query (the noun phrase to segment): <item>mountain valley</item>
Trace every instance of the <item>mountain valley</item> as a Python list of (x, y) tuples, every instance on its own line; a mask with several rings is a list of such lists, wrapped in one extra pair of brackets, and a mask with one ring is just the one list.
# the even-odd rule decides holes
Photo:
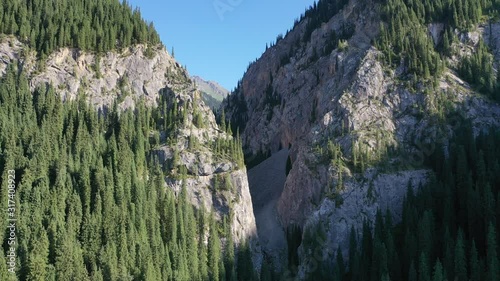
[(0, 0), (0, 207), (8, 212), (1, 221), (0, 280), (242, 280), (311, 280), (356, 281), (419, 280), (500, 281), (500, 39), (499, 0), (448, 0), (438, 1), (382, 0), (320, 0), (300, 15), (292, 28), (275, 40), (257, 60), (252, 63), (231, 93), (216, 82), (193, 76), (165, 49), (152, 23), (145, 22), (139, 10), (117, 0)]

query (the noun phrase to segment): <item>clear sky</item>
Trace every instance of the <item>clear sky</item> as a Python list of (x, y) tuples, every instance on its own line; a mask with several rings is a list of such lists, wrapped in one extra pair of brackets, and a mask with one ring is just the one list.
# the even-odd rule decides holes
[(315, 0), (175, 0), (129, 0), (129, 4), (140, 8), (143, 18), (153, 22), (164, 44), (170, 52), (173, 45), (176, 59), (183, 65), (187, 66), (188, 72), (192, 75), (198, 75), (207, 80), (213, 80), (218, 82), (227, 89), (232, 90), (241, 78), (249, 63), (259, 57), (265, 49), (266, 43), (273, 42), (278, 34), (284, 33), (293, 26), (294, 21), (306, 8), (313, 4)]

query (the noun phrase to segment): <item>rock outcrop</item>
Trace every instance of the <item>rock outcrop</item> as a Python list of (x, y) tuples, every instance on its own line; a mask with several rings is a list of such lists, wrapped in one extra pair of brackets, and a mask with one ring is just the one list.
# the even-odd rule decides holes
[(42, 61), (37, 61), (36, 55), (16, 39), (7, 37), (0, 44), (0, 56), (3, 60), (0, 64), (0, 70), (3, 74), (6, 64), (18, 59), (22, 62), (24, 71), (30, 76), (30, 84), (32, 89), (43, 84), (50, 84), (57, 88), (63, 100), (75, 100), (79, 95), (84, 93), (88, 102), (98, 108), (104, 109), (108, 107), (116, 100), (123, 109), (133, 107), (138, 99), (142, 99), (149, 105), (155, 105), (162, 89), (169, 88), (176, 90), (189, 83), (189, 77), (184, 69), (160, 46), (154, 47), (139, 45), (128, 48), (120, 52), (111, 52), (101, 55), (97, 55), (77, 49), (64, 48), (55, 52)]
[[(178, 192), (184, 182), (192, 204), (209, 212), (214, 211), (216, 218), (220, 219), (232, 212), (231, 228), (236, 245), (249, 239), (256, 266), (260, 264), (260, 251), (245, 167), (237, 165), (234, 159), (214, 156), (212, 144), (216, 138), (229, 139), (233, 138), (219, 129), (212, 111), (202, 102), (200, 93), (190, 79), (188, 73), (160, 46), (155, 47), (140, 45), (128, 48), (120, 52), (109, 52), (105, 54), (97, 55), (75, 49), (63, 48), (50, 55), (44, 60), (38, 60), (35, 53), (26, 46), (13, 37), (3, 37), (0, 41), (0, 75), (4, 75), (7, 65), (17, 61), (30, 80), (32, 90), (41, 85), (51, 84), (64, 100), (84, 99), (104, 113), (116, 102), (118, 107), (124, 110), (128, 108), (134, 109), (137, 103), (141, 101), (150, 106), (156, 106), (161, 95), (166, 95), (186, 109), (186, 121), (180, 126), (171, 140), (167, 140), (160, 135), (160, 145), (152, 150), (154, 154), (164, 166), (166, 172), (173, 168), (170, 165), (175, 151), (180, 151), (177, 166), (186, 166), (188, 177), (182, 180), (175, 177), (176, 172), (165, 178), (165, 186)], [(214, 189), (214, 180), (216, 176), (229, 179), (231, 188), (223, 191)], [(198, 127), (194, 126), (195, 112), (200, 115), (203, 125)], [(190, 147), (189, 140), (196, 140), (197, 147)]]
[(192, 76), (191, 78), (195, 84), (198, 89), (203, 93), (209, 96), (219, 102), (219, 106), (221, 101), (230, 94), (230, 91), (226, 89), (215, 81), (207, 81), (202, 78), (198, 76)]
[[(424, 183), (430, 172), (424, 169), (423, 159), (434, 151), (439, 141), (445, 146), (459, 120), (470, 119), (476, 132), (492, 126), (500, 126), (500, 105), (476, 94), (470, 86), (459, 78), (450, 70), (445, 71), (432, 94), (427, 93), (425, 85), (412, 85), (397, 78), (404, 69), (392, 69), (383, 63), (380, 53), (374, 46), (380, 23), (376, 2), (351, 0), (334, 16), (312, 32), (310, 40), (304, 41), (308, 18), (303, 19), (282, 39), (264, 53), (260, 59), (250, 65), (237, 89), (223, 104), (226, 116), (240, 127), (246, 153), (250, 155), (277, 151), (283, 147), (291, 147), (290, 156), (293, 164), (277, 206), (283, 229), (293, 223), (306, 228), (319, 223), (323, 225), (332, 243), (325, 246), (333, 253), (337, 246), (345, 247), (350, 226), (359, 227), (364, 219), (372, 219), (377, 209), (389, 209), (397, 219), (408, 182)], [(334, 31), (339, 35), (347, 26), (353, 28), (352, 36), (333, 50), (327, 49), (329, 35)], [(355, 168), (354, 154), (363, 154), (374, 168), (361, 172)], [(326, 154), (328, 141), (340, 149), (340, 161), (332, 163)], [(429, 27), (429, 34), (440, 41), (440, 26), (436, 24)], [(475, 48), (472, 41), (460, 43)], [(498, 28), (494, 23), (490, 29)]]

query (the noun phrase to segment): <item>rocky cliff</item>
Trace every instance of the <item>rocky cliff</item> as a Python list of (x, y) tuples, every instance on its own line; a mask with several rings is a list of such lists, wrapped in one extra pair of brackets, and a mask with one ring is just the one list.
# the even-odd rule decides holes
[[(19, 63), (28, 76), (32, 90), (43, 84), (52, 84), (63, 100), (82, 99), (93, 105), (105, 114), (115, 101), (120, 109), (134, 108), (139, 101), (144, 101), (146, 105), (156, 106), (161, 97), (176, 103), (186, 109), (185, 122), (170, 139), (166, 140), (163, 133), (159, 137), (159, 145), (152, 150), (166, 170), (165, 187), (178, 192), (182, 184), (186, 185), (189, 197), (194, 205), (209, 212), (214, 211), (218, 220), (232, 213), (231, 227), (236, 245), (250, 239), (255, 261), (259, 265), (260, 256), (255, 223), (245, 167), (237, 164), (234, 158), (214, 155), (213, 143), (218, 139), (229, 140), (233, 137), (219, 129), (212, 111), (201, 101), (200, 94), (191, 81), (187, 72), (167, 52), (162, 46), (155, 47), (140, 45), (128, 48), (120, 52), (110, 52), (99, 55), (68, 48), (58, 50), (43, 61), (37, 60), (36, 54), (13, 37), (3, 37), (0, 41), (0, 75), (4, 74), (6, 67), (9, 63)], [(228, 189), (223, 190), (215, 189), (215, 177), (228, 180)], [(175, 168), (181, 166), (187, 167), (187, 177), (180, 179)], [(175, 150), (178, 154), (175, 167), (170, 164), (173, 160)], [(203, 122), (197, 126), (193, 126), (196, 117)]]
[[(464, 119), (471, 120), (476, 132), (489, 127), (500, 125), (500, 106), (477, 93), (450, 69), (446, 69), (431, 94), (425, 84), (412, 85), (400, 77), (402, 69), (388, 67), (383, 61), (381, 52), (374, 46), (380, 27), (379, 4), (371, 1), (350, 0), (335, 15), (308, 34), (308, 22), (312, 19), (305, 17), (283, 38), (265, 52), (260, 59), (250, 65), (238, 87), (223, 104), (227, 117), (241, 129), (245, 151), (249, 157), (278, 151), (281, 147), (289, 147), (292, 166), (277, 204), (277, 208), (283, 229), (294, 223), (307, 229), (319, 223), (325, 230), (328, 242), (321, 243), (323, 256), (333, 255), (339, 245), (345, 249), (350, 226), (359, 228), (365, 219), (373, 220), (377, 209), (390, 210), (397, 219), (400, 214), (402, 201), (409, 182), (415, 187), (427, 180), (430, 173), (423, 164), (423, 159), (434, 151), (438, 142), (445, 145), (457, 123)], [(479, 27), (473, 32), (466, 33), (456, 32), (460, 41), (455, 43), (455, 49), (474, 50), (478, 42), (467, 38), (484, 36), (497, 54), (499, 38), (488, 30), (498, 28), (496, 23), (490, 27)], [(443, 36), (435, 24), (429, 27), (429, 33), (438, 40)], [(343, 38), (334, 49), (329, 44), (333, 33)], [(302, 251), (302, 258), (308, 255)]]

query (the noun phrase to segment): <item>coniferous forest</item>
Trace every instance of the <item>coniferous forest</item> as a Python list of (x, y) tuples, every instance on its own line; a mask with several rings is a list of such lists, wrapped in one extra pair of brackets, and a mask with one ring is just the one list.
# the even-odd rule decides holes
[[(407, 74), (413, 74), (413, 81), (432, 78), (436, 81), (442, 75), (446, 65), (446, 58), (455, 54), (452, 45), (458, 41), (456, 33), (474, 29), (480, 23), (490, 23), (494, 19), (498, 18), (500, 9), (500, 1), (494, 0), (477, 1), (473, 0), (450, 0), (428, 1), (394, 0), (379, 1), (382, 5), (382, 14), (381, 33), (376, 45), (384, 54), (386, 62), (393, 67), (404, 66)], [(469, 82), (480, 92), (500, 102), (500, 83), (493, 70), (493, 59), (484, 42), (480, 42), (476, 52), (469, 57), (463, 57), (455, 69), (465, 81)], [(440, 23), (444, 24), (444, 33), (439, 44), (435, 46), (432, 38), (428, 35), (427, 24)]]
[[(361, 231), (351, 230), (349, 250), (346, 257), (339, 248), (334, 259), (320, 262), (317, 266), (307, 269), (306, 280), (381, 281), (398, 280), (421, 281), (469, 281), (485, 281), (500, 280), (499, 244), (500, 238), (500, 151), (500, 132), (494, 129), (474, 137), (472, 126), (462, 119), (464, 125), (454, 132), (455, 136), (447, 147), (439, 146), (425, 161), (427, 167), (432, 168), (435, 174), (427, 185), (416, 187), (409, 181), (407, 194), (403, 207), (402, 222), (396, 224), (390, 213), (380, 209), (374, 222), (365, 222)], [(403, 78), (415, 81), (437, 80), (442, 74), (446, 67), (450, 67), (478, 91), (491, 98), (500, 101), (500, 76), (493, 71), (493, 58), (488, 49), (487, 42), (480, 41), (475, 53), (462, 59), (455, 70), (445, 62), (453, 54), (452, 45), (458, 41), (455, 31), (467, 31), (481, 23), (487, 24), (493, 19), (498, 19), (500, 1), (479, 1), (457, 0), (433, 1), (385, 0), (380, 2), (382, 13), (381, 33), (375, 44), (383, 53), (383, 58), (390, 67), (404, 66)], [(305, 229), (301, 245), (312, 251), (323, 246), (320, 237), (325, 237), (325, 230), (318, 226), (312, 229)], [(427, 24), (441, 22), (445, 29), (441, 43), (435, 47), (432, 38), (428, 35)], [(304, 15), (319, 18), (322, 11), (316, 5)], [(288, 238), (289, 245), (297, 245), (293, 235)], [(292, 259), (289, 263), (291, 272), (298, 263)]]
[[(384, 281), (389, 280), (430, 281), (460, 280), (491, 281), (500, 280), (499, 246), (500, 236), (499, 230), (500, 220), (500, 150), (497, 144), (500, 142), (500, 132), (496, 131), (481, 134), (475, 138), (470, 125), (465, 125), (457, 130), (457, 134), (452, 141), (446, 156), (444, 146), (439, 146), (427, 160), (427, 164), (435, 173), (428, 184), (416, 188), (409, 182), (403, 208), (402, 223), (395, 224), (390, 212), (379, 210), (374, 222), (365, 222), (361, 231), (351, 230), (348, 257), (344, 257), (341, 251), (337, 251), (336, 259), (321, 263), (307, 275), (307, 280), (351, 280)], [(319, 227), (306, 232), (303, 243), (312, 249), (318, 246), (316, 237), (324, 236), (324, 230)]]
[[(104, 115), (88, 104), (83, 91), (76, 101), (62, 101), (54, 88), (49, 84), (30, 91), (30, 82), (21, 64), (10, 63), (0, 82), (0, 210), (8, 210), (9, 192), (4, 185), (12, 175), (18, 180), (15, 201), (17, 216), (24, 218), (17, 222), (18, 280), (160, 280), (199, 281), (295, 280), (299, 263), (297, 248), (300, 243), (305, 257), (310, 249), (319, 248), (317, 237), (326, 237), (321, 226), (303, 231), (296, 227), (287, 232), (290, 248), (287, 265), (279, 273), (265, 257), (259, 273), (255, 272), (249, 244), (235, 245), (230, 224), (233, 214), (217, 219), (216, 214), (193, 207), (184, 184), (178, 194), (165, 186), (165, 178), (187, 179), (187, 168), (178, 163), (178, 150), (166, 169), (152, 153), (162, 133), (166, 142), (175, 143), (179, 127), (187, 125), (187, 105), (178, 105), (176, 99), (165, 93), (160, 96), (157, 107), (149, 107), (139, 100), (135, 109), (119, 110), (117, 102)], [(306, 280), (359, 281), (500, 281), (500, 132), (494, 129), (475, 132), (466, 120), (461, 120), (462, 125), (445, 145), (438, 146), (425, 160), (425, 166), (434, 172), (428, 183), (419, 187), (408, 181), (401, 222), (396, 223), (389, 211), (379, 210), (373, 223), (366, 221), (360, 231), (352, 228), (347, 256), (338, 250), (334, 259), (323, 260), (304, 275)], [(496, 68), (487, 42), (480, 41), (474, 53), (464, 57), (454, 66), (447, 63), (453, 55), (458, 32), (470, 30), (479, 24), (487, 24), (499, 16), (500, 0), (376, 0), (381, 15), (380, 36), (372, 43), (380, 50), (386, 67), (403, 69), (401, 79), (419, 83), (436, 82), (449, 68), (488, 99), (500, 101), (500, 73)], [(139, 10), (133, 10), (126, 1), (108, 0), (0, 0), (0, 34), (13, 35), (43, 60), (58, 48), (69, 47), (100, 54), (138, 44), (161, 45), (155, 26), (144, 21)], [(320, 0), (299, 19), (308, 21), (297, 45), (310, 41), (313, 32), (350, 2), (343, 0)], [(217, 138), (209, 146), (217, 157), (227, 157), (241, 169), (244, 165), (242, 145), (238, 137), (233, 139)], [(227, 124), (223, 110), (220, 127), (229, 135), (244, 129), (248, 109), (239, 87), (226, 101), (236, 104), (238, 114), (231, 116), (232, 124)], [(0, 280), (10, 280), (5, 249), (9, 249), (9, 221), (2, 219), (0, 223)], [(353, 26), (345, 26), (345, 32), (333, 35), (330, 42), (318, 56), (329, 54), (355, 32)], [(437, 22), (444, 24), (443, 38), (437, 45), (428, 34), (427, 25)], [(282, 102), (269, 84), (265, 103), (275, 107)], [(228, 179), (215, 177), (214, 189), (231, 189)], [(203, 116), (194, 112), (193, 125), (200, 129), (204, 126)], [(268, 156), (267, 151), (247, 161), (250, 166)], [(199, 144), (190, 135), (189, 150)], [(286, 172), (292, 170), (292, 159), (288, 157)], [(290, 58), (284, 57), (279, 67), (290, 63)]]
[(105, 52), (129, 46), (133, 44), (148, 43), (155, 45), (160, 43), (159, 37), (152, 23), (148, 24), (143, 20), (139, 10), (132, 10), (126, 1), (122, 3), (116, 0), (92, 0), (88, 1), (70, 0), (0, 0), (0, 34), (12, 34), (38, 52), (39, 57), (42, 58), (61, 47), (72, 47), (95, 52)]
[[(63, 103), (52, 87), (42, 87), (31, 93), (24, 73), (12, 63), (0, 83), (0, 166), (2, 182), (8, 178), (8, 170), (15, 170), (15, 178), (23, 180), (18, 184), (15, 199), (20, 213), (17, 228), (19, 280), (253, 280), (253, 269), (248, 246), (243, 246), (236, 253), (227, 216), (218, 222), (211, 213), (195, 209), (187, 198), (185, 185), (178, 196), (164, 186), (164, 176), (186, 177), (186, 170), (180, 165), (178, 175), (166, 174), (150, 152), (154, 141), (149, 138), (151, 131), (163, 130), (174, 136), (177, 127), (184, 122), (184, 109), (163, 99), (159, 107), (153, 109), (140, 104), (134, 112), (130, 110), (119, 113), (115, 107), (105, 116), (99, 114), (83, 100)], [(4, 250), (0, 256), (0, 280), (10, 280), (5, 255)], [(7, 231), (1, 231), (0, 236), (4, 249), (8, 249)], [(220, 149), (230, 151), (235, 143), (219, 143)], [(2, 197), (7, 199), (7, 188), (2, 185)], [(7, 229), (7, 220), (1, 219), (1, 229)], [(1, 200), (0, 206), (7, 210), (7, 200)], [(235, 255), (241, 256), (236, 264)], [(226, 247), (221, 245), (222, 237)]]

